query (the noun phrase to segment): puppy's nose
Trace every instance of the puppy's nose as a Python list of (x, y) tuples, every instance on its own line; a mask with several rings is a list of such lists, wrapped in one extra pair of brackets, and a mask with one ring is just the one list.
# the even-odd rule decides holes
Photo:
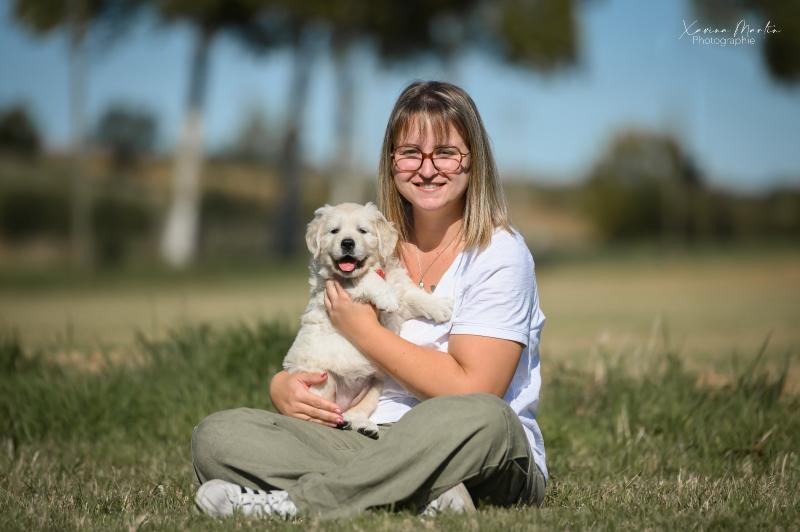
[(355, 247), (355, 241), (351, 238), (346, 238), (341, 241), (341, 247), (343, 251), (348, 252), (352, 251)]

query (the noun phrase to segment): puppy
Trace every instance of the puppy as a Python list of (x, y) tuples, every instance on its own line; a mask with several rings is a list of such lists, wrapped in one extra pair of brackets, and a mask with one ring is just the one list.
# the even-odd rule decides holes
[(432, 296), (413, 284), (395, 253), (399, 235), (374, 204), (344, 203), (336, 206), (327, 205), (317, 210), (306, 231), (306, 242), (312, 257), (310, 264), (310, 300), (301, 319), (301, 329), (283, 361), (283, 367), (290, 372), (329, 372), (325, 384), (311, 387), (313, 392), (336, 403), (343, 412), (344, 428), (351, 428), (373, 438), (378, 438), (378, 426), (368, 419), (376, 407), (383, 387), (383, 374), (343, 337), (336, 330), (330, 321), (324, 305), (325, 280), (337, 279), (354, 300), (372, 303), (377, 307), (381, 324), (397, 333), (406, 319), (422, 317), (438, 322), (450, 320), (453, 301)]

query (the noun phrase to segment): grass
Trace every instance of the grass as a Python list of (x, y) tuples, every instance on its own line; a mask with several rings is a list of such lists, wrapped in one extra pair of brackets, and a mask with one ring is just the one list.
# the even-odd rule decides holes
[[(548, 319), (543, 341), (543, 391), (540, 421), (546, 440), (551, 479), (544, 509), (485, 509), (473, 516), (443, 516), (426, 524), (410, 514), (370, 513), (347, 523), (294, 522), (269, 524), (272, 529), (508, 530), (567, 528), (626, 529), (668, 528), (717, 529), (798, 529), (800, 525), (800, 417), (800, 370), (795, 358), (800, 351), (800, 251), (789, 247), (669, 253), (632, 249), (589, 256), (537, 257), (540, 296)], [(183, 274), (142, 270), (86, 276), (65, 273), (0, 271), (0, 530), (57, 529), (261, 529), (264, 524), (240, 520), (218, 523), (194, 514), (189, 439), (193, 425), (210, 412), (236, 406), (270, 408), (266, 388), (293, 336), (292, 327), (306, 301), (304, 266), (251, 264), (232, 269), (224, 265)]]
[[(308, 522), (268, 523), (274, 529), (366, 530), (516, 530), (566, 528), (625, 529), (670, 528), (713, 529), (796, 529), (800, 520), (800, 434), (800, 397), (783, 391), (791, 359), (785, 359), (778, 372), (766, 367), (764, 350), (743, 356), (723, 386), (698, 386), (698, 377), (669, 346), (660, 346), (633, 361), (629, 355), (601, 354), (585, 369), (549, 360), (546, 369), (540, 421), (546, 438), (551, 478), (544, 508), (484, 509), (474, 516), (444, 516), (426, 523), (414, 515), (373, 512), (348, 522)], [(183, 328), (158, 341), (139, 336), (135, 350), (141, 357), (131, 364), (112, 364), (92, 373), (56, 363), (45, 353), (6, 336), (0, 346), (0, 530), (213, 529), (263, 529), (265, 524), (242, 519), (218, 523), (192, 513), (193, 480), (189, 442), (192, 425), (211, 411), (242, 405), (270, 408), (265, 387), (293, 337), (291, 329), (270, 322), (222, 327), (195, 326)]]

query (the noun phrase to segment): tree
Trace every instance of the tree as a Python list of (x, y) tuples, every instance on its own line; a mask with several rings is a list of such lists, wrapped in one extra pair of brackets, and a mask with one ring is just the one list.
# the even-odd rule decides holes
[(0, 111), (0, 152), (8, 152), (29, 157), (36, 156), (39, 152), (41, 143), (38, 129), (24, 106), (20, 105), (15, 105)]
[(85, 110), (87, 96), (88, 62), (85, 40), (90, 28), (94, 26), (117, 28), (121, 21), (127, 21), (137, 5), (134, 0), (15, 0), (13, 7), (14, 17), (24, 26), (37, 35), (45, 35), (62, 28), (67, 28), (69, 36), (71, 149), (73, 157), (71, 187), (70, 230), (72, 264), (77, 267), (87, 267), (91, 265), (91, 219), (89, 189), (85, 182), (85, 145), (86, 141)]
[(195, 257), (199, 230), (200, 184), (203, 155), (203, 115), (209, 66), (209, 53), (214, 40), (220, 33), (227, 32), (247, 45), (251, 49), (261, 52), (287, 40), (280, 13), (268, 13), (273, 3), (265, 0), (156, 0), (156, 5), (162, 17), (169, 22), (186, 21), (194, 27), (196, 35), (190, 66), (190, 83), (187, 97), (184, 123), (176, 151), (173, 179), (173, 197), (162, 237), (161, 246), (162, 256), (173, 267), (185, 267)]
[(503, 0), (488, 4), (488, 11), (483, 17), (486, 36), (490, 49), (498, 53), (503, 60), (547, 74), (553, 73), (578, 63), (580, 43), (576, 11), (578, 0)]
[(607, 151), (594, 166), (589, 175), (585, 189), (587, 209), (601, 233), (606, 238), (612, 240), (661, 236), (663, 240), (683, 239), (694, 234), (699, 223), (698, 200), (702, 185), (699, 173), (692, 161), (674, 137), (665, 134), (637, 131), (626, 131), (617, 135), (612, 141)]
[(134, 166), (142, 155), (151, 151), (155, 142), (156, 132), (156, 119), (152, 113), (127, 106), (117, 104), (106, 109), (98, 122), (95, 133), (98, 143), (110, 150), (115, 170), (124, 171)]

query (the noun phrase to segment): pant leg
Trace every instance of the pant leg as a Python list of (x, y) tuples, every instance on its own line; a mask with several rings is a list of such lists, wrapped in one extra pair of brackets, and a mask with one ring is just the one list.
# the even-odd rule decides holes
[(476, 499), (497, 504), (540, 503), (543, 496), (543, 479), (539, 483), (530, 472), (538, 472), (531, 456), (526, 436), (517, 416), (504, 401), (487, 393), (433, 398), (417, 405), (389, 429), (372, 445), (365, 445), (346, 461), (330, 468), (308, 473), (286, 488), (291, 498), (302, 512), (326, 518), (347, 517), (371, 507), (394, 507), (418, 509), (451, 487), (463, 481)]
[(192, 457), (197, 478), (200, 483), (216, 478), (255, 488), (274, 488), (285, 489), (309, 472), (325, 472), (349, 461), (356, 452), (376, 442), (354, 431), (344, 431), (263, 410), (240, 408), (218, 412), (207, 417), (194, 429), (192, 439)]

